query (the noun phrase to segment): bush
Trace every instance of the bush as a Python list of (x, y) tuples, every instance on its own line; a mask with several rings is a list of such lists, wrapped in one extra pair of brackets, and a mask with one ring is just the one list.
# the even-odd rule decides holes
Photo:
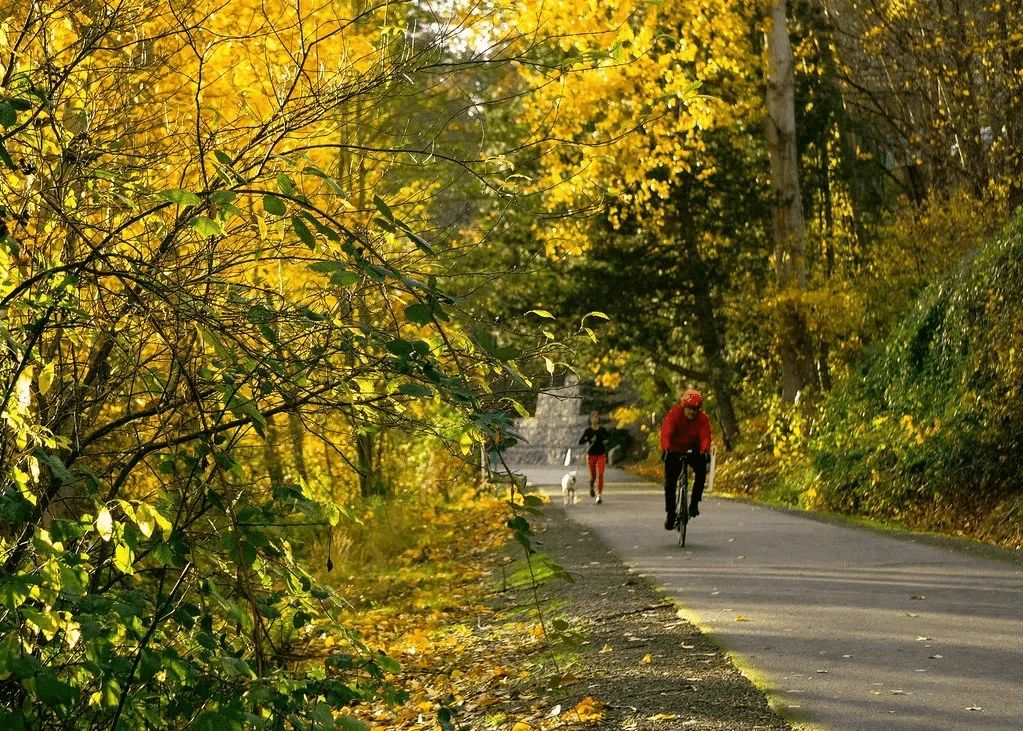
[(824, 420), (808, 446), (812, 467), (822, 475), (821, 498), (829, 508), (877, 517), (903, 517), (923, 503), (952, 501), (959, 506), (984, 503), (1023, 492), (1019, 468), (1023, 455), (1023, 402), (1017, 386), (1023, 381), (1023, 337), (1017, 325), (1023, 315), (1023, 225), (1018, 218), (949, 278), (926, 291), (912, 311), (869, 359), (858, 374), (826, 399)]

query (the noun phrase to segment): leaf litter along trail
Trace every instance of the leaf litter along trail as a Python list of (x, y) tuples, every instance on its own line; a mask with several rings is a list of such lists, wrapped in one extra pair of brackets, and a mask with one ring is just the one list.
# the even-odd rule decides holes
[[(553, 509), (533, 519), (540, 554), (527, 565), (518, 546), (510, 545), (498, 554), (496, 547), (509, 533), (493, 524), (501, 508), (492, 504), (482, 509), (463, 510), (454, 517), (446, 540), (425, 552), (409, 552), (398, 561), (403, 563), (374, 597), (365, 596), (364, 610), (352, 615), (353, 625), (373, 646), (394, 656), (403, 668), (390, 679), (409, 697), (405, 704), (362, 706), (355, 713), (373, 729), (494, 729), (498, 731), (552, 731), (560, 729), (790, 729), (768, 706), (765, 699), (710, 641), (678, 616), (673, 604), (641, 579), (633, 575), (594, 536)], [(549, 564), (552, 559), (575, 579), (566, 583)], [(529, 580), (530, 572), (541, 579), (538, 587)]]
[(716, 644), (679, 616), (675, 605), (643, 579), (634, 574), (596, 537), (578, 523), (566, 520), (562, 511), (550, 508), (536, 526), (540, 546), (576, 579), (572, 584), (548, 582), (542, 591), (548, 607), (580, 633), (583, 639), (571, 670), (574, 682), (563, 689), (569, 704), (581, 696), (590, 696), (606, 705), (603, 719), (594, 726), (602, 729), (655, 730), (684, 729), (791, 729), (790, 725), (770, 708), (764, 695), (732, 664)]

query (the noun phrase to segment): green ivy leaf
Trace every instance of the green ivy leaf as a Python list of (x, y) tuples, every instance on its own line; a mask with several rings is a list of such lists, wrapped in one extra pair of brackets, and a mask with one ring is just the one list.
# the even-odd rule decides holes
[(121, 695), (121, 687), (116, 678), (108, 677), (103, 680), (101, 695), (101, 703), (106, 707), (111, 708), (117, 706)]
[(167, 567), (174, 564), (174, 554), (171, 546), (165, 542), (161, 542), (152, 549), (150, 556), (160, 565)]

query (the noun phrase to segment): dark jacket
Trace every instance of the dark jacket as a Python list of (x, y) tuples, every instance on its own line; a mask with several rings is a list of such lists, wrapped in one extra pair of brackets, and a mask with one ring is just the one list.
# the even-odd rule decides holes
[(590, 443), (587, 455), (607, 455), (607, 448), (605, 442), (608, 436), (607, 430), (603, 427), (599, 427), (595, 429), (587, 427), (579, 441), (578, 444)]

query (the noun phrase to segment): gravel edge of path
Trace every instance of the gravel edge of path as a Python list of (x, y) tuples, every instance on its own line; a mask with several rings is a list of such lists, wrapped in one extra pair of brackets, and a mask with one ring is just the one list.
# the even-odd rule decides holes
[(725, 651), (684, 617), (674, 601), (622, 563), (603, 542), (583, 526), (572, 521), (559, 506), (550, 505), (533, 521), (538, 547), (574, 578), (574, 582), (551, 580), (541, 587), (540, 596), (548, 612), (566, 622), (584, 638), (574, 653), (571, 674), (575, 682), (563, 688), (567, 708), (588, 695), (606, 704), (605, 717), (596, 728), (626, 731), (652, 731), (720, 729), (747, 731), (754, 729), (799, 729), (770, 706), (767, 696), (739, 669)]

